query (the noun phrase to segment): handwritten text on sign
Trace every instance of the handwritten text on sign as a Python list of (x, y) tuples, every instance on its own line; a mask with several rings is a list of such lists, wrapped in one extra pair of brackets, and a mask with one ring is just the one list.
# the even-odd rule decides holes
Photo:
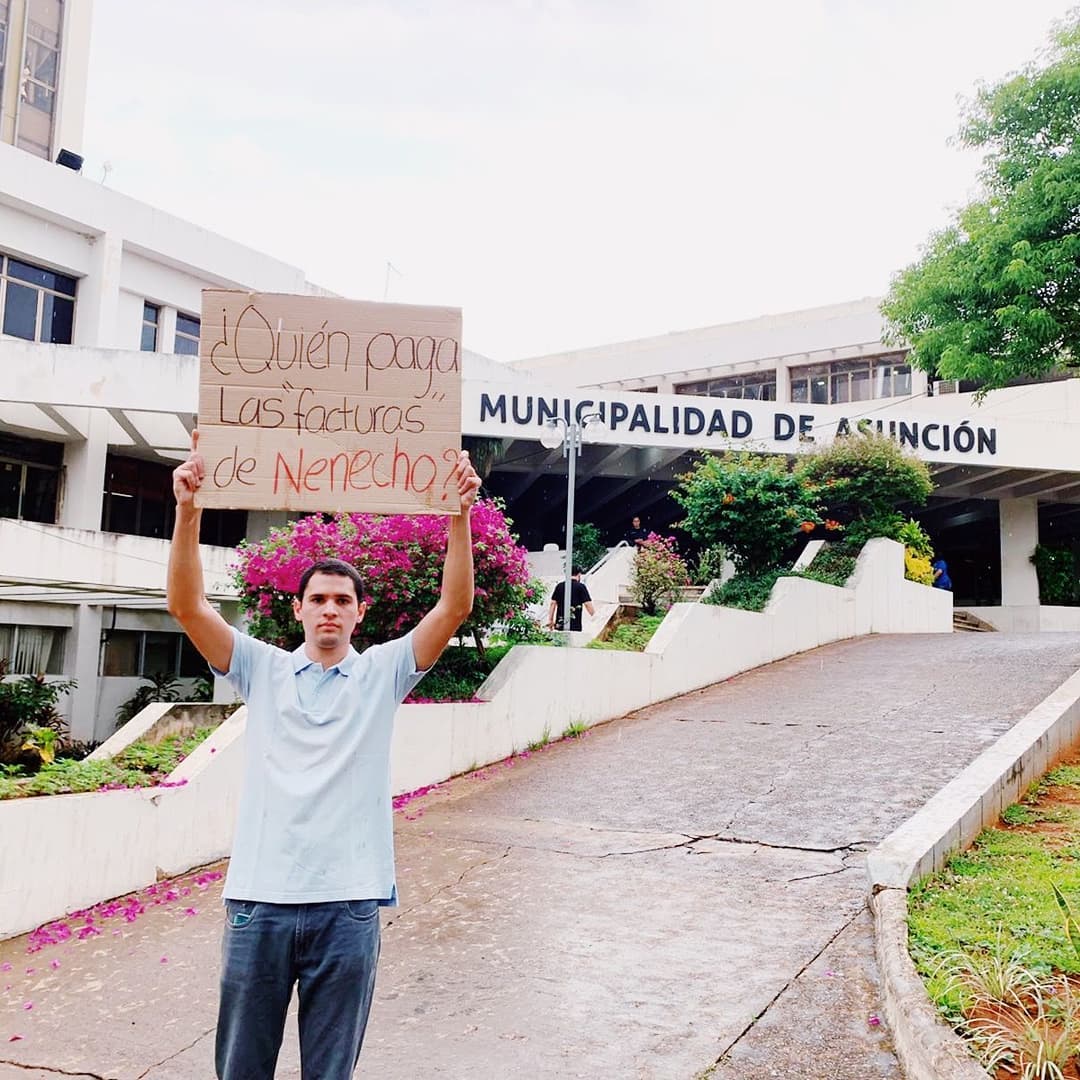
[(318, 297), (210, 290), (204, 292), (200, 349), (199, 447), (206, 464), (206, 478), (196, 500), (201, 507), (458, 513), (459, 504), (450, 476), (460, 449), (461, 398), (460, 373), (461, 314), (458, 309), (370, 303)]

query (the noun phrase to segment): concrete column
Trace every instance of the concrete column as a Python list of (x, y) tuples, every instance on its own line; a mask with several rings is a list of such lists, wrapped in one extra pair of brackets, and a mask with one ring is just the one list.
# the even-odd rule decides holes
[[(72, 694), (70, 718), (70, 730), (72, 738), (77, 740), (104, 739), (112, 730), (97, 730), (96, 719), (100, 649), (102, 622), (102, 608), (96, 605), (80, 604), (77, 608), (66, 657), (66, 673), (77, 680), (77, 687)], [(109, 726), (103, 722), (103, 728)]]
[(92, 240), (92, 259), (89, 274), (79, 282), (76, 300), (76, 312), (73, 344), (107, 348), (121, 346), (117, 333), (122, 254), (122, 241), (119, 235), (112, 233), (102, 233)]
[(920, 369), (913, 368), (911, 374), (911, 391), (913, 396), (926, 396), (928, 389), (928, 374)]
[(782, 361), (777, 363), (776, 374), (776, 400), (778, 404), (788, 404), (791, 400), (791, 377), (790, 368)]
[(63, 495), (57, 524), (71, 528), (97, 530), (101, 528), (105, 463), (108, 446), (108, 415), (104, 409), (89, 408), (87, 412), (86, 439), (65, 444), (63, 463), (64, 467)]
[(246, 532), (246, 538), (253, 541), (265, 539), (269, 534), (271, 528), (278, 528), (287, 525), (289, 520), (289, 515), (288, 511), (260, 510), (249, 510), (248, 514)]
[(177, 311), (173, 306), (161, 305), (159, 312), (159, 324), (158, 329), (157, 352), (172, 354), (175, 350), (175, 336), (177, 316)]
[(1001, 554), (1001, 579), (1002, 607), (1012, 609), (1008, 624), (1014, 631), (1035, 631), (1039, 629), (1039, 595), (1036, 571), (1030, 559), (1039, 540), (1037, 496), (999, 500), (999, 519)]

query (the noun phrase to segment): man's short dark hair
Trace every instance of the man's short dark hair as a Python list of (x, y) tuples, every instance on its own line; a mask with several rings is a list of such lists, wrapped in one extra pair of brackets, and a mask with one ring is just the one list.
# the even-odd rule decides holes
[(363, 602), (364, 587), (362, 578), (356, 569), (350, 564), (342, 560), (330, 558), (317, 561), (304, 572), (300, 580), (297, 592), (297, 599), (302, 603), (308, 583), (314, 574), (320, 573), (350, 578), (354, 586), (358, 604)]
[(582, 568), (578, 565), (573, 565), (571, 571), (571, 576), (580, 576), (583, 572)]

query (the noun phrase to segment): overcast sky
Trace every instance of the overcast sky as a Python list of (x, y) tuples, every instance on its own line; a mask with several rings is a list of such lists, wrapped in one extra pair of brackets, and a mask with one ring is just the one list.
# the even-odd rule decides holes
[(946, 144), (958, 125), (958, 97), (1023, 65), (1045, 43), (1050, 25), (1069, 11), (1061, 0), (495, 0), (306, 0), (141, 0), (136, 12), (129, 0), (95, 0), (84, 175), (110, 186), (303, 268), (310, 280), (349, 297), (383, 300), (390, 261), (389, 300), (462, 306), (467, 346), (501, 361), (880, 294), (929, 234), (973, 193), (977, 159)]

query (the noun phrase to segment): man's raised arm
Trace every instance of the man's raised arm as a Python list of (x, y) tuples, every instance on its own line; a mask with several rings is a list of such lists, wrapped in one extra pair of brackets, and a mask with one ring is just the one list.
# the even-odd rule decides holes
[(422, 620), (413, 632), (413, 651), (417, 669), (424, 670), (433, 665), (458, 629), (471, 612), (474, 598), (474, 577), (470, 515), (481, 481), (470, 463), (467, 451), (462, 451), (455, 469), (461, 511), (458, 516), (450, 518), (447, 552), (444, 565), (440, 598), (433, 608)]
[(177, 504), (174, 530), (167, 571), (167, 609), (180, 624), (202, 656), (217, 670), (228, 672), (232, 658), (233, 637), (231, 628), (206, 599), (202, 566), (199, 551), (201, 512), (194, 504), (194, 495), (203, 482), (205, 471), (203, 458), (198, 452), (198, 430), (192, 433), (192, 448), (186, 461), (173, 471), (173, 489)]

